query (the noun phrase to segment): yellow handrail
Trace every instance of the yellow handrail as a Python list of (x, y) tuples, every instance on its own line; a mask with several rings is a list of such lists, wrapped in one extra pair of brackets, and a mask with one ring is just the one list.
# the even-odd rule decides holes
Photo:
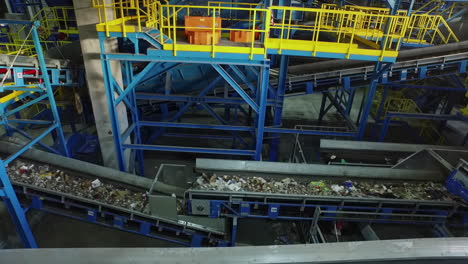
[[(41, 25), (38, 30), (41, 38), (42, 38), (41, 43), (44, 50), (64, 44), (71, 43), (70, 41), (51, 41), (45, 40), (55, 31), (70, 34), (74, 34), (78, 33), (77, 28), (69, 26), (71, 25), (69, 24), (77, 21), (67, 13), (74, 11), (73, 7), (56, 6), (58, 7), (47, 7), (43, 8), (33, 16), (32, 20), (39, 20)], [(0, 43), (0, 54), (7, 54), (11, 55), (17, 53), (21, 47), (24, 41), (23, 37), (26, 31), (26, 25), (15, 32), (8, 32), (9, 43)], [(35, 56), (33, 41), (31, 40), (26, 40), (26, 45), (24, 45), (21, 54), (25, 56)]]
[[(202, 51), (209, 51), (203, 48), (196, 49), (187, 47), (187, 43), (177, 39), (177, 32), (182, 30), (193, 29), (182, 24), (178, 17), (195, 14), (209, 17), (213, 19), (217, 17), (223, 19), (221, 15), (230, 11), (244, 12), (248, 25), (247, 29), (236, 29), (211, 26), (207, 28), (211, 33), (221, 31), (246, 31), (255, 36), (256, 33), (262, 34), (262, 42), (256, 41), (254, 36), (245, 47), (249, 47), (248, 53), (252, 59), (254, 54), (266, 54), (266, 47), (277, 49), (279, 54), (285, 48), (289, 49), (300, 46), (302, 51), (310, 51), (314, 56), (319, 51), (325, 50), (333, 52), (331, 46), (327, 47), (327, 42), (320, 39), (323, 34), (335, 35), (337, 40), (334, 45), (349, 58), (353, 54), (359, 49), (380, 49), (377, 44), (381, 40), (383, 47), (378, 56), (382, 58), (388, 54), (395, 55), (398, 50), (403, 38), (407, 35), (409, 20), (408, 16), (398, 15), (392, 16), (385, 13), (387, 9), (366, 9), (370, 12), (359, 10), (354, 11), (338, 9), (331, 5), (329, 9), (323, 8), (310, 8), (279, 6), (272, 6), (267, 9), (259, 8), (251, 8), (255, 4), (237, 3), (230, 6), (221, 2), (209, 2), (210, 6), (172, 5), (154, 0), (137, 1), (133, 0), (119, 0), (119, 4), (107, 3), (103, 0), (93, 0), (94, 7), (100, 9), (99, 14), (101, 23), (97, 25), (98, 31), (104, 31), (108, 37), (111, 32), (121, 32), (124, 38), (128, 32), (148, 31), (156, 28), (160, 34), (156, 37), (165, 50), (172, 50), (175, 55), (182, 45), (185, 50)], [(303, 12), (305, 17), (311, 17), (315, 20), (315, 24), (299, 24), (293, 21), (293, 12)], [(227, 49), (218, 47), (230, 45), (213, 43), (208, 46), (213, 57), (218, 52)], [(312, 35), (310, 40), (297, 39), (292, 32), (299, 32)], [(270, 23), (272, 12), (282, 13), (281, 22)], [(358, 46), (355, 41), (375, 42), (370, 46)], [(111, 19), (105, 14), (107, 9), (111, 9), (116, 16)], [(262, 25), (262, 30), (255, 26), (258, 22)], [(270, 32), (280, 32), (278, 37)], [(389, 30), (384, 33), (387, 23)]]
[[(424, 113), (419, 107), (414, 100), (405, 97), (403, 91), (393, 91), (391, 95), (387, 96), (385, 100), (383, 109), (382, 116), (386, 116), (387, 112), (414, 113)], [(430, 120), (418, 120), (410, 122), (414, 126), (420, 127), (420, 131), (419, 135), (430, 139), (438, 144), (442, 144), (445, 142), (445, 138), (441, 135), (433, 124)], [(372, 111), (373, 115), (377, 115), (377, 111), (379, 107), (380, 103), (382, 99), (382, 92), (378, 91), (374, 99), (373, 103), (373, 107)], [(401, 118), (394, 118), (399, 120)]]

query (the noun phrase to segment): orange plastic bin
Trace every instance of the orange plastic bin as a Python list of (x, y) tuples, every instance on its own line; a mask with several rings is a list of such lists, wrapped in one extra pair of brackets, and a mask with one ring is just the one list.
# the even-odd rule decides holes
[(247, 31), (231, 31), (230, 34), (230, 40), (234, 42), (251, 43), (253, 40), (253, 32)]
[[(220, 40), (221, 34), (221, 30), (215, 30), (215, 36), (213, 36), (213, 17), (191, 16), (185, 16), (185, 34), (190, 44), (205, 45), (211, 45), (214, 38), (214, 44), (218, 44)], [(215, 23), (214, 28), (221, 28), (221, 18), (215, 18)]]

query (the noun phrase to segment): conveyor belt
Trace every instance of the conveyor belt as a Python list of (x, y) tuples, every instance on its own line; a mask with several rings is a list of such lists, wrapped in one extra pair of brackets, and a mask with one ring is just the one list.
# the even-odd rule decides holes
[[(14, 62), (13, 66), (20, 67), (25, 67), (38, 68), (38, 63), (36, 58), (34, 57), (22, 56), (18, 56), (15, 61), (15, 57), (14, 55), (10, 55), (0, 54), (0, 66), (5, 66), (9, 67)], [(55, 68), (64, 69), (69, 68), (71, 67), (70, 62), (69, 60), (50, 59), (46, 58), (45, 59), (45, 60), (47, 68)]]
[(245, 192), (214, 191), (200, 190), (188, 190), (187, 195), (190, 211), (193, 215), (205, 215), (211, 217), (236, 217), (293, 220), (312, 220), (318, 216), (319, 220), (326, 221), (342, 220), (356, 222), (422, 224), (444, 223), (456, 225), (464, 225), (464, 218), (468, 213), (467, 208), (454, 201), (435, 201), (371, 198), (318, 196)]
[[(458, 225), (466, 224), (468, 213), (468, 208), (461, 202), (456, 200), (396, 199), (392, 199), (373, 196), (357, 197), (330, 195), (306, 195), (290, 193), (286, 194), (242, 191), (189, 189), (186, 196), (189, 202), (189, 212), (196, 215), (206, 215), (212, 217), (243, 217), (294, 220), (307, 220), (318, 219), (326, 221), (342, 220), (351, 221), (360, 221), (382, 223), (399, 223), (432, 224), (440, 222)], [(285, 164), (276, 164), (284, 169), (272, 168), (270, 163), (249, 161), (238, 161), (197, 159), (197, 170), (218, 175), (236, 175), (241, 178), (256, 176), (255, 170), (263, 177), (281, 179), (287, 177), (298, 181), (318, 181), (322, 179), (326, 179), (335, 181), (346, 180), (347, 176), (335, 177), (325, 176), (320, 173), (321, 177), (313, 176), (318, 174), (314, 167), (319, 165), (303, 165), (311, 168), (304, 167), (299, 171), (286, 172), (290, 168)], [(377, 184), (404, 181), (406, 176), (410, 177), (411, 173), (390, 176), (384, 180), (379, 173), (371, 173), (378, 168), (367, 168), (367, 175), (361, 174), (361, 181), (371, 181)], [(412, 178), (412, 182), (428, 182), (428, 179), (419, 179)], [(358, 181), (359, 176), (355, 175), (347, 180)], [(338, 166), (327, 166), (331, 169)]]
[[(197, 220), (192, 217), (182, 216), (177, 219), (172, 219), (153, 215), (148, 212), (143, 212), (81, 197), (76, 195), (53, 190), (16, 180), (11, 180), (19, 199), (24, 207), (61, 215), (75, 219), (122, 230), (187, 246), (221, 246), (227, 243), (224, 239), (224, 230), (218, 229), (193, 222)], [(112, 181), (112, 174), (118, 175), (120, 172), (105, 168), (103, 169), (108, 173), (108, 177), (103, 177), (66, 168), (68, 163), (78, 162), (77, 167), (87, 168), (87, 163), (31, 149), (28, 154), (31, 158), (31, 153), (44, 154), (45, 159), (57, 157), (59, 163), (62, 162), (63, 166), (50, 166), (50, 171), (58, 170), (63, 171), (73, 177), (82, 178), (87, 181), (97, 179), (106, 184), (116, 185), (115, 190), (130, 190), (142, 193), (148, 192), (150, 185), (145, 184), (141, 181), (129, 179), (125, 181), (120, 180), (125, 176), (116, 177)], [(16, 145), (7, 143), (0, 144), (2, 151), (14, 151)], [(22, 159), (22, 161), (27, 161), (27, 164), (44, 165), (44, 162), (31, 161)], [(98, 174), (100, 166), (89, 164)], [(159, 190), (162, 188), (157, 186), (154, 190)], [(178, 189), (165, 188), (170, 191)], [(134, 175), (129, 175), (133, 178), (139, 178)]]
[[(164, 240), (183, 245), (190, 246), (193, 235), (199, 236), (203, 240), (205, 245), (216, 245), (224, 242), (222, 239), (224, 235), (222, 231), (213, 229), (209, 227), (182, 220), (165, 218), (152, 215), (148, 212), (136, 210), (110, 204), (96, 200), (85, 198), (76, 195), (53, 190), (22, 182), (16, 180), (12, 180), (13, 185), (21, 202), (27, 207), (73, 218), (126, 231)], [(104, 179), (99, 180), (103, 183), (114, 185), (114, 190), (135, 192), (144, 194), (147, 190)], [(94, 178), (99, 179), (90, 175), (85, 175), (68, 171), (66, 172), (77, 178), (81, 178), (85, 181), (89, 181)], [(62, 170), (61, 168), (53, 167), (52, 170)], [(40, 164), (35, 163), (37, 167)]]
[[(457, 43), (452, 43), (444, 45), (439, 45), (431, 47), (403, 50), (400, 51), (397, 58), (397, 63), (401, 62), (412, 61), (434, 57), (447, 56), (454, 54), (462, 53), (468, 51), (468, 41), (462, 41)], [(328, 60), (314, 63), (304, 63), (288, 67), (289, 74), (298, 75), (322, 72), (328, 72), (332, 70), (342, 70), (350, 68), (357, 68), (374, 64), (365, 61), (347, 60)], [(303, 57), (301, 60), (305, 60)]]
[[(403, 81), (423, 79), (450, 74), (457, 74), (467, 72), (468, 58), (468, 41), (455, 43), (433, 47), (401, 51), (399, 58), (385, 74), (378, 80), (382, 84), (395, 83)], [(374, 65), (367, 62), (343, 60), (330, 60), (313, 63), (289, 66), (288, 88), (285, 93), (292, 94), (296, 94), (304, 89), (303, 84), (310, 83), (306, 88), (308, 93), (325, 90), (330, 87), (338, 87), (345, 86), (345, 88), (366, 86), (372, 77)], [(273, 79), (272, 83), (277, 83)]]
[[(468, 52), (460, 52), (460, 53), (423, 58), (412, 60), (396, 62), (389, 71), (397, 71), (403, 69), (417, 68), (423, 66), (435, 64), (444, 65), (462, 61), (468, 59)], [(363, 67), (355, 67), (346, 69), (329, 71), (320, 72), (311, 74), (300, 75), (296, 76), (290, 76), (289, 81), (293, 83), (296, 82), (302, 82), (310, 80), (318, 80), (326, 78), (341, 77), (355, 75), (369, 75), (373, 73), (374, 66), (365, 66)]]

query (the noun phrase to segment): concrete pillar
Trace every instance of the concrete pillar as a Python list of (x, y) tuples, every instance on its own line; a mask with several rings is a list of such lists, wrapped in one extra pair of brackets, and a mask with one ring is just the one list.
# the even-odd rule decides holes
[[(100, 48), (98, 36), (95, 26), (99, 23), (98, 10), (92, 7), (92, 1), (73, 0), (80, 38), (81, 47), (86, 73), (87, 82), (95, 119), (95, 122), (100, 144), (104, 166), (118, 169), (118, 165), (116, 157), (116, 152), (114, 143), (110, 117), (104, 82), (104, 75), (102, 71), (102, 66), (100, 58)], [(117, 111), (119, 116), (120, 124), (120, 128), (124, 131), (128, 127), (127, 112), (124, 105), (120, 104)], [(120, 63), (114, 61), (111, 65), (114, 77), (121, 87), (122, 81)], [(109, 39), (106, 44), (107, 52), (117, 51), (117, 39)]]

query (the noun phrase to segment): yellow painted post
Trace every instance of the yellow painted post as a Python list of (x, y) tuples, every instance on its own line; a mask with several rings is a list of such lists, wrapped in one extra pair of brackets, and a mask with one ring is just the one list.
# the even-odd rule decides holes
[(286, 9), (283, 8), (283, 12), (281, 13), (283, 13), (281, 26), (280, 43), (279, 45), (278, 54), (281, 54), (282, 50), (284, 35), (285, 20), (286, 16)]
[(132, 3), (132, 6), (133, 4), (135, 9), (136, 7), (136, 11), (138, 26), (138, 32), (142, 32), (141, 18), (140, 13), (139, 3), (137, 1), (135, 6), (134, 1), (136, 0), (133, 0)]
[(318, 16), (318, 26), (316, 28), (315, 40), (313, 41), (315, 41), (313, 49), (313, 51), (312, 55), (315, 56), (316, 56), (318, 43), (320, 34), (322, 20), (322, 16), (323, 14), (322, 10), (320, 10)]
[(290, 10), (289, 14), (288, 23), (288, 32), (287, 39), (290, 39), (291, 37), (291, 28), (292, 18), (293, 10)]
[(164, 32), (164, 12), (163, 14), (164, 9), (160, 2), (157, 2), (157, 7), (158, 7), (156, 11), (159, 15), (160, 23), (160, 30), (159, 28), (160, 34), (160, 42), (162, 46), (164, 43), (164, 36), (163, 38)]
[[(215, 56), (215, 40), (217, 39), (215, 35), (216, 33), (215, 29), (216, 27), (216, 10), (214, 7), (212, 10), (212, 52), (211, 57), (214, 58)], [(207, 9), (210, 10), (210, 9), (211, 8)]]
[[(442, 17), (438, 16), (434, 18), (434, 22), (432, 26), (432, 28), (434, 29), (431, 39), (432, 40), (428, 43), (434, 44), (435, 37), (437, 32), (439, 31), (438, 26), (440, 22), (440, 18)], [(443, 41), (444, 41), (443, 37), (442, 40)]]
[(173, 51), (174, 56), (177, 56), (177, 13), (176, 8), (177, 7), (173, 6), (173, 17), (172, 15), (173, 21), (173, 41), (174, 53)]
[[(341, 38), (344, 34), (344, 29), (343, 31), (345, 17), (346, 15), (340, 13), (340, 14), (337, 15), (337, 19), (339, 26), (337, 30), (338, 30), (338, 34), (337, 43), (339, 43), (341, 42)], [(333, 24), (335, 24), (333, 20), (332, 23)]]
[(319, 33), (318, 31), (319, 27), (319, 17), (322, 12), (322, 10), (320, 10), (316, 12), (315, 17), (314, 26), (314, 30), (312, 34), (312, 41), (314, 42), (313, 45), (314, 45), (312, 49), (312, 56), (315, 56), (315, 50), (317, 45), (316, 40), (316, 35), (320, 34)]
[(252, 40), (251, 47), (250, 58), (252, 61), (253, 57), (255, 44), (255, 26), (256, 26), (255, 24), (257, 12), (255, 8), (253, 11), (253, 14), (254, 18), (253, 16), (254, 22), (252, 24)]
[(120, 17), (122, 24), (122, 33), (123, 37), (126, 37), (126, 33), (125, 20), (123, 4), (123, 0), (120, 0)]
[(264, 39), (263, 37), (264, 42), (263, 43), (264, 49), (264, 53), (265, 59), (267, 56), (267, 52), (269, 47), (270, 35), (270, 20), (272, 13), (271, 9), (267, 9), (265, 12), (264, 22), (265, 26)]
[(101, 1), (103, 1), (102, 3), (104, 4), (102, 4), (104, 16), (104, 22), (106, 34), (107, 37), (110, 37), (109, 27), (108, 22), (107, 13), (107, 9), (105, 5), (104, 0)]
[(351, 54), (352, 47), (355, 33), (356, 29), (356, 21), (360, 20), (361, 14), (356, 14), (351, 16), (355, 18), (354, 19), (355, 23), (353, 23), (353, 31), (352, 31), (349, 45), (347, 55), (346, 53), (346, 57), (348, 60)]

